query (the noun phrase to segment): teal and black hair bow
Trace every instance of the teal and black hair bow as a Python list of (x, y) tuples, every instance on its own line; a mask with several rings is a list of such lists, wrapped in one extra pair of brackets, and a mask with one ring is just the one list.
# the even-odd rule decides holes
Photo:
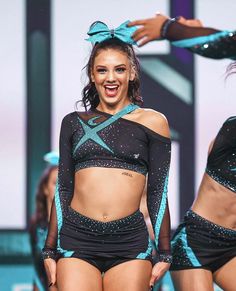
[(94, 44), (103, 42), (104, 41), (109, 39), (116, 38), (128, 44), (135, 45), (136, 45), (136, 43), (132, 38), (133, 33), (137, 30), (137, 27), (128, 27), (127, 24), (131, 21), (127, 21), (121, 24), (118, 28), (114, 29), (109, 29), (107, 25), (102, 22), (98, 21), (91, 25), (90, 29), (87, 34), (89, 35), (89, 38), (85, 40), (87, 40)]

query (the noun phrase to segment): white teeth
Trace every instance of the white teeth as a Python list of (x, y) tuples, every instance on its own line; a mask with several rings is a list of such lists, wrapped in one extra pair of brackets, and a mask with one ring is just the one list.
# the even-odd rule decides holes
[(111, 89), (115, 89), (119, 87), (116, 85), (106, 85), (105, 88)]

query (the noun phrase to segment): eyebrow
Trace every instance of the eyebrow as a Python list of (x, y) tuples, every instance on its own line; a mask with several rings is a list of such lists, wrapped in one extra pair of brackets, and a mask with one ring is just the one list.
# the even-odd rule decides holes
[[(118, 64), (120, 65), (116, 65), (115, 68), (118, 67), (125, 66), (126, 68), (126, 64)], [(96, 68), (99, 67), (105, 67), (107, 66), (101, 65), (97, 65)]]

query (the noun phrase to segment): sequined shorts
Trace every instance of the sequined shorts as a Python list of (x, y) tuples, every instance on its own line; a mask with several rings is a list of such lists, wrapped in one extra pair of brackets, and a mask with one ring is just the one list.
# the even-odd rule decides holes
[(92, 264), (103, 272), (116, 265), (132, 259), (143, 259), (152, 261), (151, 255), (152, 251), (152, 246), (144, 219), (143, 214), (138, 210), (134, 213), (124, 218), (108, 222), (103, 222), (92, 219), (82, 215), (69, 207), (67, 213), (64, 218), (59, 238), (60, 251), (62, 257), (74, 257), (82, 259)]
[(223, 227), (205, 219), (189, 209), (184, 218), (184, 222), (179, 226), (174, 235), (171, 243), (173, 258), (173, 262), (170, 269), (173, 271), (178, 270), (198, 268), (207, 269), (214, 272), (230, 260), (236, 256), (236, 231), (229, 229)]

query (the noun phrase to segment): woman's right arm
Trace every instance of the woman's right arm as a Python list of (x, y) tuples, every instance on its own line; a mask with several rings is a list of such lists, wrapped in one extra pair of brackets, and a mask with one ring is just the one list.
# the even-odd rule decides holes
[(58, 254), (58, 249), (60, 252), (59, 241), (59, 234), (62, 223), (64, 211), (69, 204), (71, 200), (73, 194), (74, 188), (74, 162), (72, 156), (72, 144), (71, 139), (72, 135), (71, 114), (68, 114), (63, 120), (61, 125), (60, 138), (60, 143), (59, 150), (60, 154), (58, 176), (56, 191), (52, 206), (49, 224), (48, 233), (42, 253), (43, 255), (45, 267), (48, 275), (49, 282), (55, 284), (56, 261)]
[(187, 49), (194, 53), (208, 58), (219, 59), (227, 58), (236, 59), (236, 31), (231, 31), (225, 30), (223, 31), (212, 28), (204, 27), (195, 27), (187, 25), (187, 19), (185, 22), (181, 23), (178, 21), (171, 22), (166, 32), (165, 38), (171, 41), (172, 45), (183, 48)]

